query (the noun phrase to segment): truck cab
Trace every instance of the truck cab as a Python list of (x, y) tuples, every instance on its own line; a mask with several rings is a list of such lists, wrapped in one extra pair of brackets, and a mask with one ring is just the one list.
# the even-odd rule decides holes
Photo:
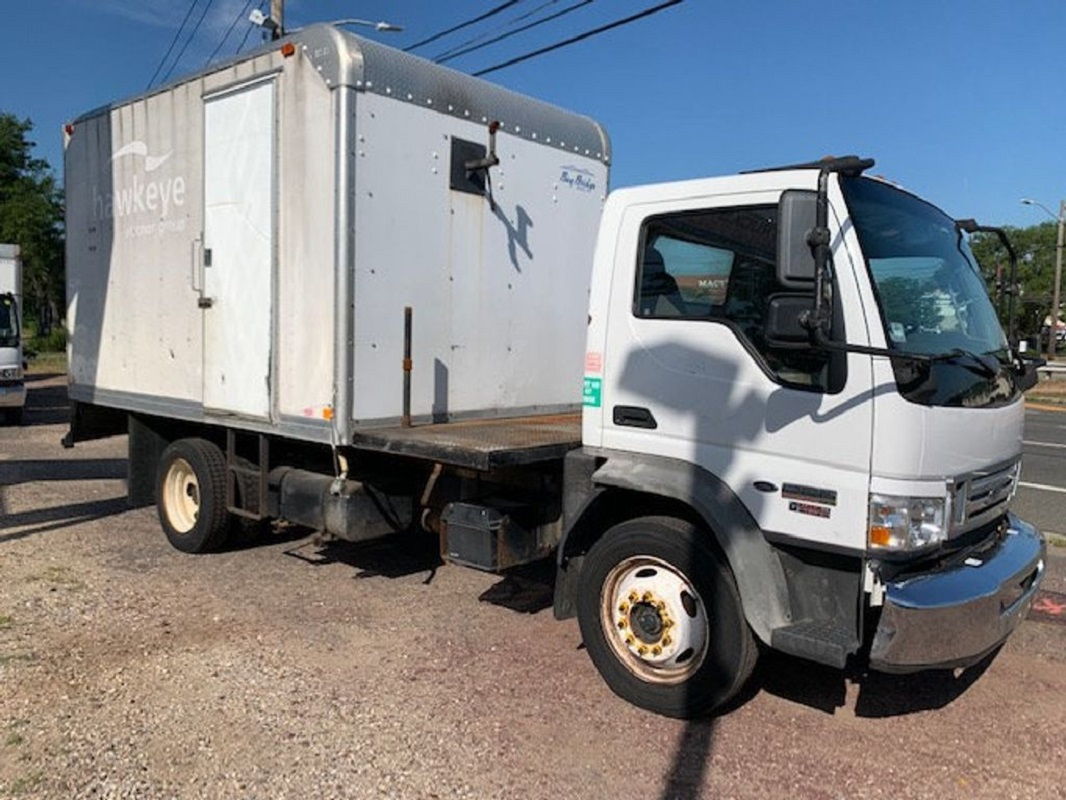
[(23, 370), (23, 357), (20, 322), (21, 276), (20, 250), (17, 245), (0, 244), (0, 416), (7, 422), (21, 422), (26, 398)]
[[(586, 481), (560, 552), (561, 586), (575, 581), (576, 608), (590, 654), (615, 691), (640, 705), (683, 717), (721, 702), (738, 687), (754, 659), (752, 642), (839, 667), (860, 653), (874, 668), (896, 672), (970, 665), (998, 647), (1023, 617), (1043, 574), (1045, 547), (1041, 534), (1007, 510), (1019, 477), (1027, 367), (1019, 361), (999, 323), (962, 228), (939, 208), (846, 162), (623, 189), (606, 201), (593, 270), (585, 374), (582, 452), (571, 457), (571, 472)], [(818, 243), (826, 249), (821, 266), (811, 260)], [(819, 200), (825, 222), (814, 224)]]

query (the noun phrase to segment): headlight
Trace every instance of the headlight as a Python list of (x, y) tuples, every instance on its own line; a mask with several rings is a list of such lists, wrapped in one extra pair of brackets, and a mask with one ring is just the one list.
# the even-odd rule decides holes
[(947, 537), (945, 498), (925, 498), (870, 494), (868, 541), (871, 551), (906, 552), (920, 549), (943, 542)]
[(11, 380), (17, 380), (22, 378), (22, 371), (21, 367), (16, 366), (14, 367), (9, 367), (0, 369), (0, 379)]

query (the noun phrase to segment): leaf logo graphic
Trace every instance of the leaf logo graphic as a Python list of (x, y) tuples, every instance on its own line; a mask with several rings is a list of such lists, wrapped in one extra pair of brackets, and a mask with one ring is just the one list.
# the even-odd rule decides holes
[(161, 156), (155, 156), (149, 155), (147, 146), (142, 140), (135, 140), (121, 148), (112, 156), (111, 160), (114, 161), (126, 155), (136, 155), (144, 157), (145, 161), (145, 172), (150, 173), (162, 166), (171, 156), (173, 152), (172, 150)]

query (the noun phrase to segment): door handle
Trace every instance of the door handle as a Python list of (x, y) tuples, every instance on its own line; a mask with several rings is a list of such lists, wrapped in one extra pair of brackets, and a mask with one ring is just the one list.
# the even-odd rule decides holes
[(199, 251), (202, 246), (202, 241), (201, 237), (197, 237), (191, 241), (191, 266), (190, 281), (193, 292), (202, 293), (203, 287), (201, 278), (202, 274), (202, 260)]
[(657, 429), (657, 422), (649, 409), (643, 407), (616, 405), (613, 409), (613, 421), (615, 425), (649, 429)]
[(208, 309), (212, 307), (214, 303), (213, 298), (207, 297), (199, 297), (198, 300), (198, 307), (202, 309)]

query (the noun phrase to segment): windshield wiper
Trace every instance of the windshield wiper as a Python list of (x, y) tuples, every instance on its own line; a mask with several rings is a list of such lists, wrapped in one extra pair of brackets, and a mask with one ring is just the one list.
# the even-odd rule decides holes
[[(930, 356), (930, 360), (934, 362), (954, 362), (974, 373), (991, 379), (997, 377), (1000, 371), (998, 367), (994, 368), (980, 356), (972, 352), (959, 348), (955, 348), (947, 352)], [(997, 363), (1000, 363), (997, 356)]]

